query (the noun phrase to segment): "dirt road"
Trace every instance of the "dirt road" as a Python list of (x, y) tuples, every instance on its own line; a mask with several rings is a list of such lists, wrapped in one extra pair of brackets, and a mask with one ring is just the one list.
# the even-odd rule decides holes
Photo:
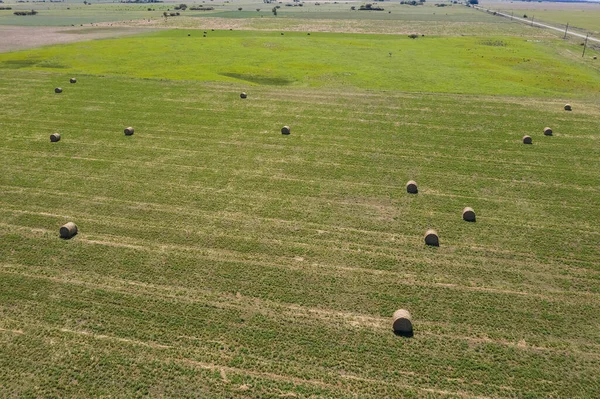
[[(542, 23), (537, 22), (522, 18), (512, 16), (512, 15), (497, 11), (489, 10), (490, 12), (494, 12), (498, 15), (522, 22), (532, 25), (549, 29), (561, 32), (561, 33), (566, 30), (562, 28), (557, 28), (557, 27)], [(585, 35), (570, 31), (566, 34), (586, 39)], [(589, 41), (600, 43), (600, 39), (597, 39), (592, 37), (588, 37)], [(476, 9), (485, 12), (488, 10), (478, 6), (472, 6)]]

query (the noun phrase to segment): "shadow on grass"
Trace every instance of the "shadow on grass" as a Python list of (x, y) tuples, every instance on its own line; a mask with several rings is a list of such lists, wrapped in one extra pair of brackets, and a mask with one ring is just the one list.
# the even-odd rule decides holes
[(242, 80), (257, 84), (279, 86), (291, 85), (294, 81), (284, 78), (274, 77), (259, 75), (250, 74), (228, 73), (219, 73), (220, 75)]

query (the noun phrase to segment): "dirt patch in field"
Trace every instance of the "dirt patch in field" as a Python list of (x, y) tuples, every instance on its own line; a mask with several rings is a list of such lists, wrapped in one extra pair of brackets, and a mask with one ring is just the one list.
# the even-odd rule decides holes
[(131, 35), (139, 33), (148, 32), (148, 29), (126, 27), (122, 27), (107, 29), (106, 27), (100, 28), (96, 28), (92, 27), (88, 28), (76, 27), (71, 28), (59, 27), (31, 27), (9, 26), (0, 26), (0, 52), (5, 52), (14, 51), (38, 47), (48, 45), (68, 43), (98, 39), (118, 37), (127, 35)]

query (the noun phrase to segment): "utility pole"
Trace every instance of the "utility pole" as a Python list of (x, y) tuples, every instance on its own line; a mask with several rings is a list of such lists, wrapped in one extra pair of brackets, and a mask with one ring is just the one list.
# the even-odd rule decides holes
[(584, 42), (584, 46), (583, 50), (582, 57), (584, 57), (587, 45), (587, 43), (589, 34), (590, 33), (586, 34), (586, 37)]
[(566, 39), (567, 35), (568, 27), (569, 27), (569, 23), (567, 23), (564, 36), (563, 39)]

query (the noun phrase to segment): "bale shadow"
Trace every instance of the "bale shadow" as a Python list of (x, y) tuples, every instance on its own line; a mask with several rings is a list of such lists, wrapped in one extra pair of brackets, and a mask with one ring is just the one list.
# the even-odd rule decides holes
[(76, 236), (79, 233), (74, 233), (73, 235), (69, 236), (61, 236), (59, 237), (63, 240), (69, 240)]

